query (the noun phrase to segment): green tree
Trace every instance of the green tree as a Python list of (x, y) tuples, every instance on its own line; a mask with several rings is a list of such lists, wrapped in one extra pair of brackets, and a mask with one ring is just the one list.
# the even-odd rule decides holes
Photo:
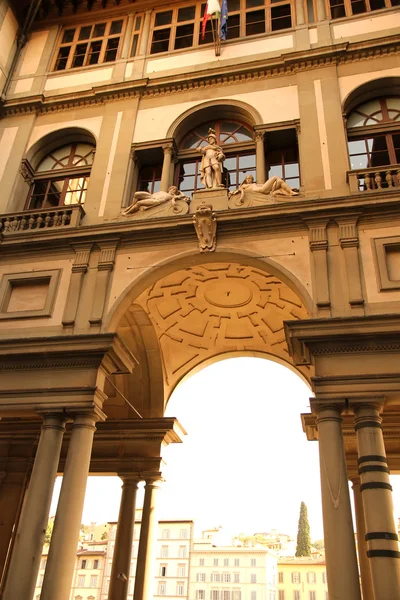
[(300, 514), (298, 524), (297, 542), (296, 551), (296, 557), (307, 556), (311, 556), (311, 551), (310, 528), (308, 518), (307, 508), (304, 502), (301, 502), (300, 510)]
[(45, 532), (45, 536), (44, 541), (45, 544), (50, 544), (50, 542), (53, 530), (54, 524), (54, 519), (49, 519)]

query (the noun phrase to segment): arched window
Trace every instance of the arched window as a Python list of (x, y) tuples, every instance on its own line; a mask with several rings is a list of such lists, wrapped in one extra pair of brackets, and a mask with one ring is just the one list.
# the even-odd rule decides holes
[(48, 153), (37, 165), (33, 175), (33, 182), (28, 196), (26, 209), (36, 209), (54, 207), (64, 205), (84, 204), (85, 200), (95, 148), (93, 144), (80, 142), (60, 146)]
[(348, 143), (351, 170), (388, 166), (400, 164), (400, 97), (387, 97), (370, 100), (356, 107), (349, 115), (347, 121)]
[[(224, 168), (225, 184), (231, 191), (239, 187), (246, 175), (253, 175), (256, 180), (256, 156), (254, 132), (248, 125), (240, 121), (219, 119), (202, 123), (191, 130), (181, 139), (179, 146), (179, 160), (175, 175), (175, 183), (181, 191), (190, 197), (193, 192), (199, 189), (203, 189), (200, 179), (200, 170), (201, 157), (197, 148), (206, 144), (209, 127), (215, 130), (218, 143), (222, 148), (225, 155)], [(296, 133), (294, 129), (278, 131), (271, 131), (266, 134), (264, 147), (267, 177), (277, 175), (287, 181), (290, 186), (296, 188), (300, 187), (298, 152)]]
[(239, 186), (246, 175), (251, 174), (256, 178), (256, 162), (254, 134), (248, 126), (237, 121), (223, 120), (205, 122), (188, 132), (181, 141), (179, 149), (179, 162), (175, 176), (175, 182), (183, 193), (189, 196), (195, 191), (203, 188), (200, 179), (200, 170), (201, 156), (196, 148), (207, 144), (208, 131), (210, 127), (216, 131), (217, 143), (222, 147), (226, 157), (224, 164), (225, 186), (232, 190)]

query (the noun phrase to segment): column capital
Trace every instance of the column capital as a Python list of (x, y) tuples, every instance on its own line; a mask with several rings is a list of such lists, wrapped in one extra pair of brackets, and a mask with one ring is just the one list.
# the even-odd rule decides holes
[(143, 479), (143, 478), (139, 473), (123, 472), (118, 472), (118, 477), (122, 480), (123, 484), (124, 485), (128, 485), (132, 484), (137, 486)]
[(55, 411), (57, 410), (50, 411), (42, 410), (38, 410), (37, 412), (43, 420), (42, 425), (42, 429), (58, 429), (65, 432), (65, 424), (71, 421), (71, 417), (63, 411)]
[(323, 421), (333, 420), (342, 421), (342, 413), (346, 406), (344, 401), (326, 400), (320, 400), (317, 398), (311, 398), (310, 401), (311, 411), (317, 415), (316, 423)]
[(68, 411), (68, 415), (73, 421), (73, 427), (94, 427), (95, 423), (99, 421), (105, 421), (107, 417), (97, 406), (94, 406), (89, 409), (72, 409)]

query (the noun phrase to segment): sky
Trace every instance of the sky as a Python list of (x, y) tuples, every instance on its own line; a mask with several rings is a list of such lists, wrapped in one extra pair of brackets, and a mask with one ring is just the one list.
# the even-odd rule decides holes
[[(318, 442), (308, 442), (302, 430), (300, 414), (309, 411), (310, 390), (298, 375), (283, 365), (261, 358), (242, 357), (228, 359), (212, 364), (182, 381), (174, 391), (167, 406), (166, 416), (176, 417), (187, 432), (182, 444), (172, 444), (163, 450), (165, 483), (159, 496), (159, 519), (194, 519), (196, 536), (204, 529), (221, 526), (228, 536), (276, 530), (296, 537), (301, 500), (307, 504), (312, 540), (322, 539), (323, 535), (319, 473)], [(89, 477), (82, 523), (117, 521), (122, 483), (118, 477)], [(394, 488), (395, 517), (400, 517), (400, 476), (393, 476), (391, 481)], [(61, 478), (56, 483), (50, 515), (55, 513)], [(143, 483), (138, 490), (137, 507), (143, 503)]]

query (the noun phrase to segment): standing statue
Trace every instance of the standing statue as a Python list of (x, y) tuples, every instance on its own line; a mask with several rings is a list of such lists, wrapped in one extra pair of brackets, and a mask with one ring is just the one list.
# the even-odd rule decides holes
[(220, 187), (225, 187), (222, 182), (223, 162), (225, 159), (222, 149), (216, 142), (217, 140), (214, 129), (209, 128), (207, 139), (208, 144), (205, 146), (198, 146), (197, 151), (202, 153), (202, 159), (200, 167), (201, 176), (201, 180), (204, 186), (208, 189)]
[(152, 193), (144, 191), (138, 191), (134, 193), (133, 202), (122, 213), (122, 215), (126, 216), (140, 210), (140, 212), (165, 203), (170, 202), (172, 206), (175, 206), (177, 200), (183, 200), (189, 203), (190, 199), (186, 196), (175, 186), (170, 186), (167, 191), (160, 191)]
[(254, 182), (254, 177), (248, 174), (240, 186), (240, 187), (229, 194), (230, 198), (236, 194), (240, 194), (240, 201), (243, 201), (245, 190), (261, 193), (267, 195), (275, 196), (279, 195), (286, 196), (298, 196), (299, 192), (291, 187), (281, 178), (277, 176), (270, 177), (264, 184), (258, 184)]

